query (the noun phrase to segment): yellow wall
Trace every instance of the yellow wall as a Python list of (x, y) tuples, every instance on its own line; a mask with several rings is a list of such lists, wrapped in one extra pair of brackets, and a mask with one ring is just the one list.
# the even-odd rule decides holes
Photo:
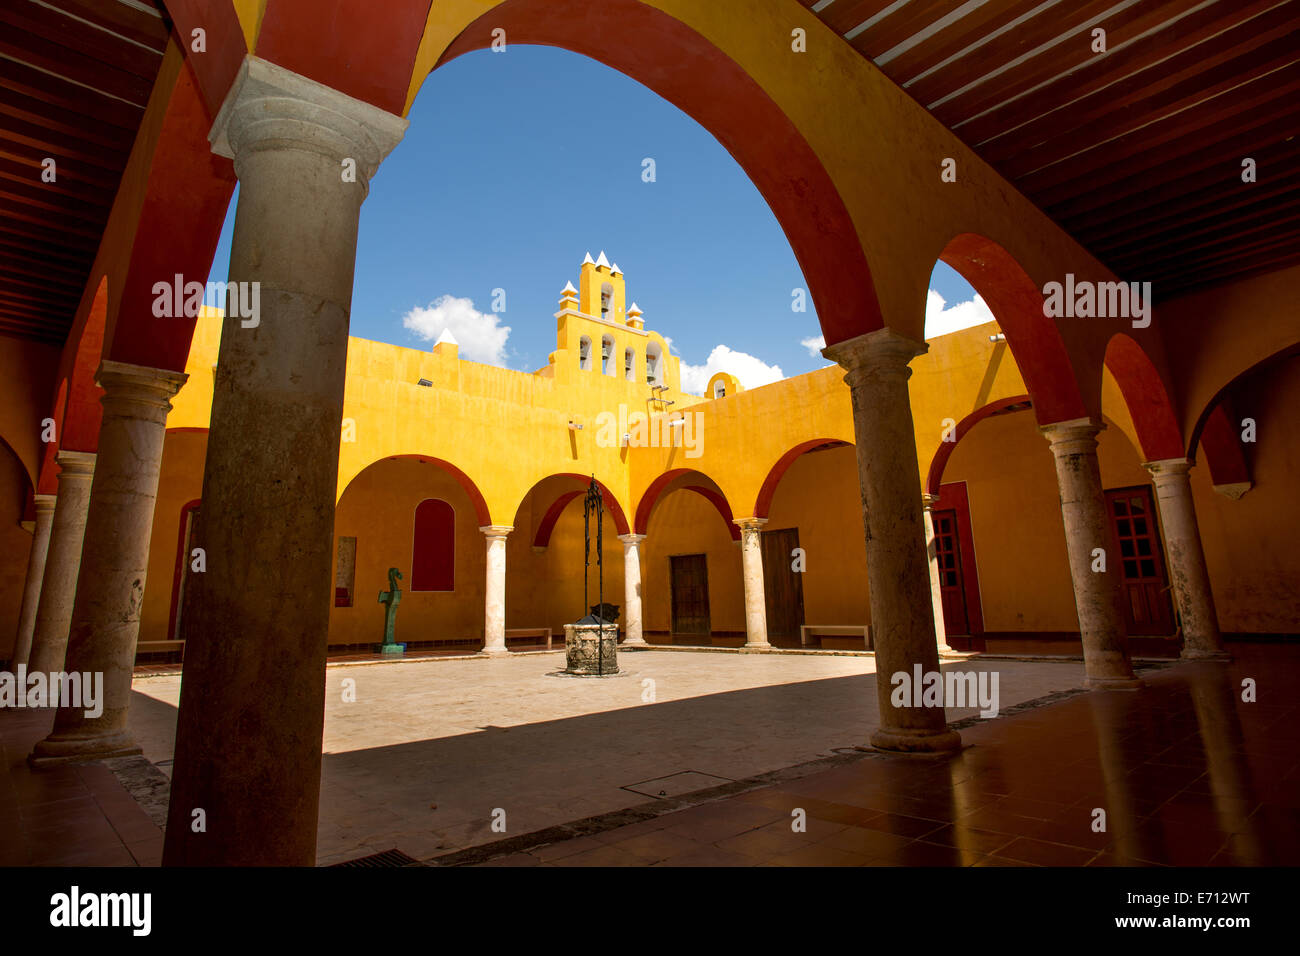
[(155, 509), (143, 604), (141, 610), (140, 641), (159, 641), (172, 639), (168, 629), (173, 586), (179, 543), (181, 512), (185, 505), (201, 497), (207, 435), (205, 431), (179, 431), (169, 429), (166, 435)]
[(745, 625), (741, 555), (739, 546), (732, 538), (721, 516), (711, 503), (694, 491), (678, 490), (665, 495), (652, 515), (642, 550), (643, 626), (646, 631), (668, 633), (671, 628), (671, 589), (670, 556), (702, 553), (706, 555), (711, 629), (715, 631), (744, 635)]

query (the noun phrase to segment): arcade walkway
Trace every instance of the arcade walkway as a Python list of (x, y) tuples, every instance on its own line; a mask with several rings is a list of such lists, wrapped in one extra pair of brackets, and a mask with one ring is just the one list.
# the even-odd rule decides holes
[[(552, 655), (330, 667), (331, 698), (347, 676), (357, 680), (358, 702), (329, 706), (318, 862), (338, 862), (393, 848), (438, 865), (1241, 865), (1300, 864), (1300, 705), (1282, 690), (1300, 678), (1300, 645), (1234, 645), (1232, 665), (1179, 663), (1146, 670), (1143, 692), (1079, 692), (1081, 664), (984, 660), (944, 665), (1000, 671), (1003, 717), (985, 722), (968, 710), (949, 712), (968, 746), (954, 758), (908, 758), (860, 753), (845, 745), (867, 738), (876, 714), (870, 658), (644, 652), (623, 657), (629, 676), (598, 683), (546, 677), (558, 660)], [(31, 772), (24, 758), (49, 725), (49, 712), (0, 713), (0, 865), (158, 865), (161, 849), (157, 792), (164, 774), (133, 774), (132, 793), (155, 788), (152, 818), (103, 763)], [(138, 678), (132, 722), (150, 759), (167, 771), (177, 680)], [(662, 775), (670, 791), (685, 767), (699, 772), (664, 801), (619, 786)], [(493, 838), (484, 808), (509, 807), (509, 837)], [(659, 696), (652, 707), (637, 702), (651, 673)], [(1258, 703), (1239, 700), (1244, 678), (1257, 680)], [(806, 833), (791, 832), (791, 810), (807, 811)], [(1094, 807), (1108, 811), (1106, 833), (1092, 832)], [(464, 695), (467, 668), (480, 670), (476, 693)]]
[[(877, 754), (735, 796), (609, 828), (599, 819), (577, 822), (546, 845), (527, 847), (525, 841), (510, 841), (441, 859), (439, 863), (505, 866), (810, 866), (1243, 866), (1300, 864), (1300, 705), (1287, 690), (1300, 674), (1300, 646), (1232, 644), (1233, 664), (1181, 664), (1142, 674), (1149, 686), (1141, 693), (1089, 692), (991, 721), (963, 721), (964, 751), (952, 758), (919, 759)], [(1257, 703), (1241, 702), (1242, 680), (1257, 681)], [(807, 811), (806, 833), (791, 832), (792, 809)], [(1093, 832), (1094, 809), (1107, 810), (1106, 832)]]

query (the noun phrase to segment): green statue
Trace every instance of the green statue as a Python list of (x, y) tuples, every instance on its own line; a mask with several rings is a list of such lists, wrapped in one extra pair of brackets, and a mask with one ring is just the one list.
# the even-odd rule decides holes
[(402, 579), (402, 573), (396, 568), (390, 568), (388, 572), (389, 582), (389, 590), (380, 592), (378, 596), (378, 602), (385, 605), (385, 627), (383, 643), (377, 647), (377, 653), (384, 654), (404, 654), (405, 644), (400, 644), (395, 641), (395, 618), (397, 607), (400, 602), (402, 593), (397, 583)]

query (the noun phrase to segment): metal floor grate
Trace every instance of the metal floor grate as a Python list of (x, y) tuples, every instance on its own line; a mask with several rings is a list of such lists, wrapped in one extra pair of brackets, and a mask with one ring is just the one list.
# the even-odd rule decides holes
[(390, 850), (331, 865), (335, 867), (362, 868), (386, 868), (401, 867), (418, 862), (416, 859), (395, 848)]

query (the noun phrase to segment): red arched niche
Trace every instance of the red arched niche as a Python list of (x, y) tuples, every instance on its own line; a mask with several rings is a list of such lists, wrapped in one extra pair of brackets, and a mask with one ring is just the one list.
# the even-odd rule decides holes
[(786, 451), (769, 470), (759, 491), (753, 513), (755, 517), (768, 517), (775, 494), (781, 480), (797, 458), (809, 451), (824, 446), (844, 446), (850, 443), (835, 439), (819, 438), (803, 442)]
[[(714, 487), (710, 487), (714, 482), (698, 471), (683, 468), (668, 471), (657, 477), (645, 491), (636, 510), (635, 523), (637, 533), (645, 535), (652, 514), (659, 501), (672, 490), (686, 490), (696, 493), (712, 504), (722, 518), (732, 539), (740, 540), (740, 532), (733, 519), (733, 513), (724, 495)], [(710, 484), (697, 484), (679, 480), (684, 476), (704, 480)], [(669, 489), (676, 480), (676, 488)]]
[(673, 17), (637, 0), (605, 0), (599, 4), (578, 0), (506, 0), (469, 25), (446, 50), (437, 66), (468, 52), (489, 47), (495, 29), (504, 29), (508, 42), (559, 47), (587, 56), (631, 77), (681, 109), (712, 134), (735, 159), (761, 193), (780, 224), (803, 271), (828, 345), (881, 328), (883, 323), (868, 264), (852, 220), (829, 174), (793, 123), (747, 72), (703, 37)]
[(1013, 409), (1017, 406), (1029, 406), (1033, 403), (1027, 394), (1000, 399), (983, 406), (965, 417), (954, 428), (952, 441), (941, 441), (939, 447), (931, 461), (924, 487), (924, 493), (939, 497), (944, 472), (947, 463), (960, 440), (979, 422), (995, 414)]
[(449, 502), (438, 498), (429, 498), (421, 501), (415, 509), (414, 520), (410, 586), (411, 591), (454, 591), (455, 569), (455, 509)]
[(1039, 424), (1049, 424), (1088, 416), (1071, 362), (1055, 322), (1043, 313), (1043, 294), (1015, 259), (996, 242), (975, 233), (965, 233), (952, 238), (938, 258), (958, 271), (980, 294), (996, 318), (1031, 396)]
[(1135, 427), (1145, 461), (1156, 461), (1184, 457), (1184, 447), (1178, 422), (1163, 381), (1148, 355), (1134, 339), (1125, 333), (1117, 333), (1108, 342), (1105, 357), (1105, 365), (1117, 382)]
[(50, 417), (55, 424), (55, 440), (45, 443), (37, 481), (37, 494), (57, 494), (58, 479), (58, 469), (55, 460), (59, 446), (58, 440), (65, 415), (69, 380), (64, 376), (59, 382), (55, 395)]

